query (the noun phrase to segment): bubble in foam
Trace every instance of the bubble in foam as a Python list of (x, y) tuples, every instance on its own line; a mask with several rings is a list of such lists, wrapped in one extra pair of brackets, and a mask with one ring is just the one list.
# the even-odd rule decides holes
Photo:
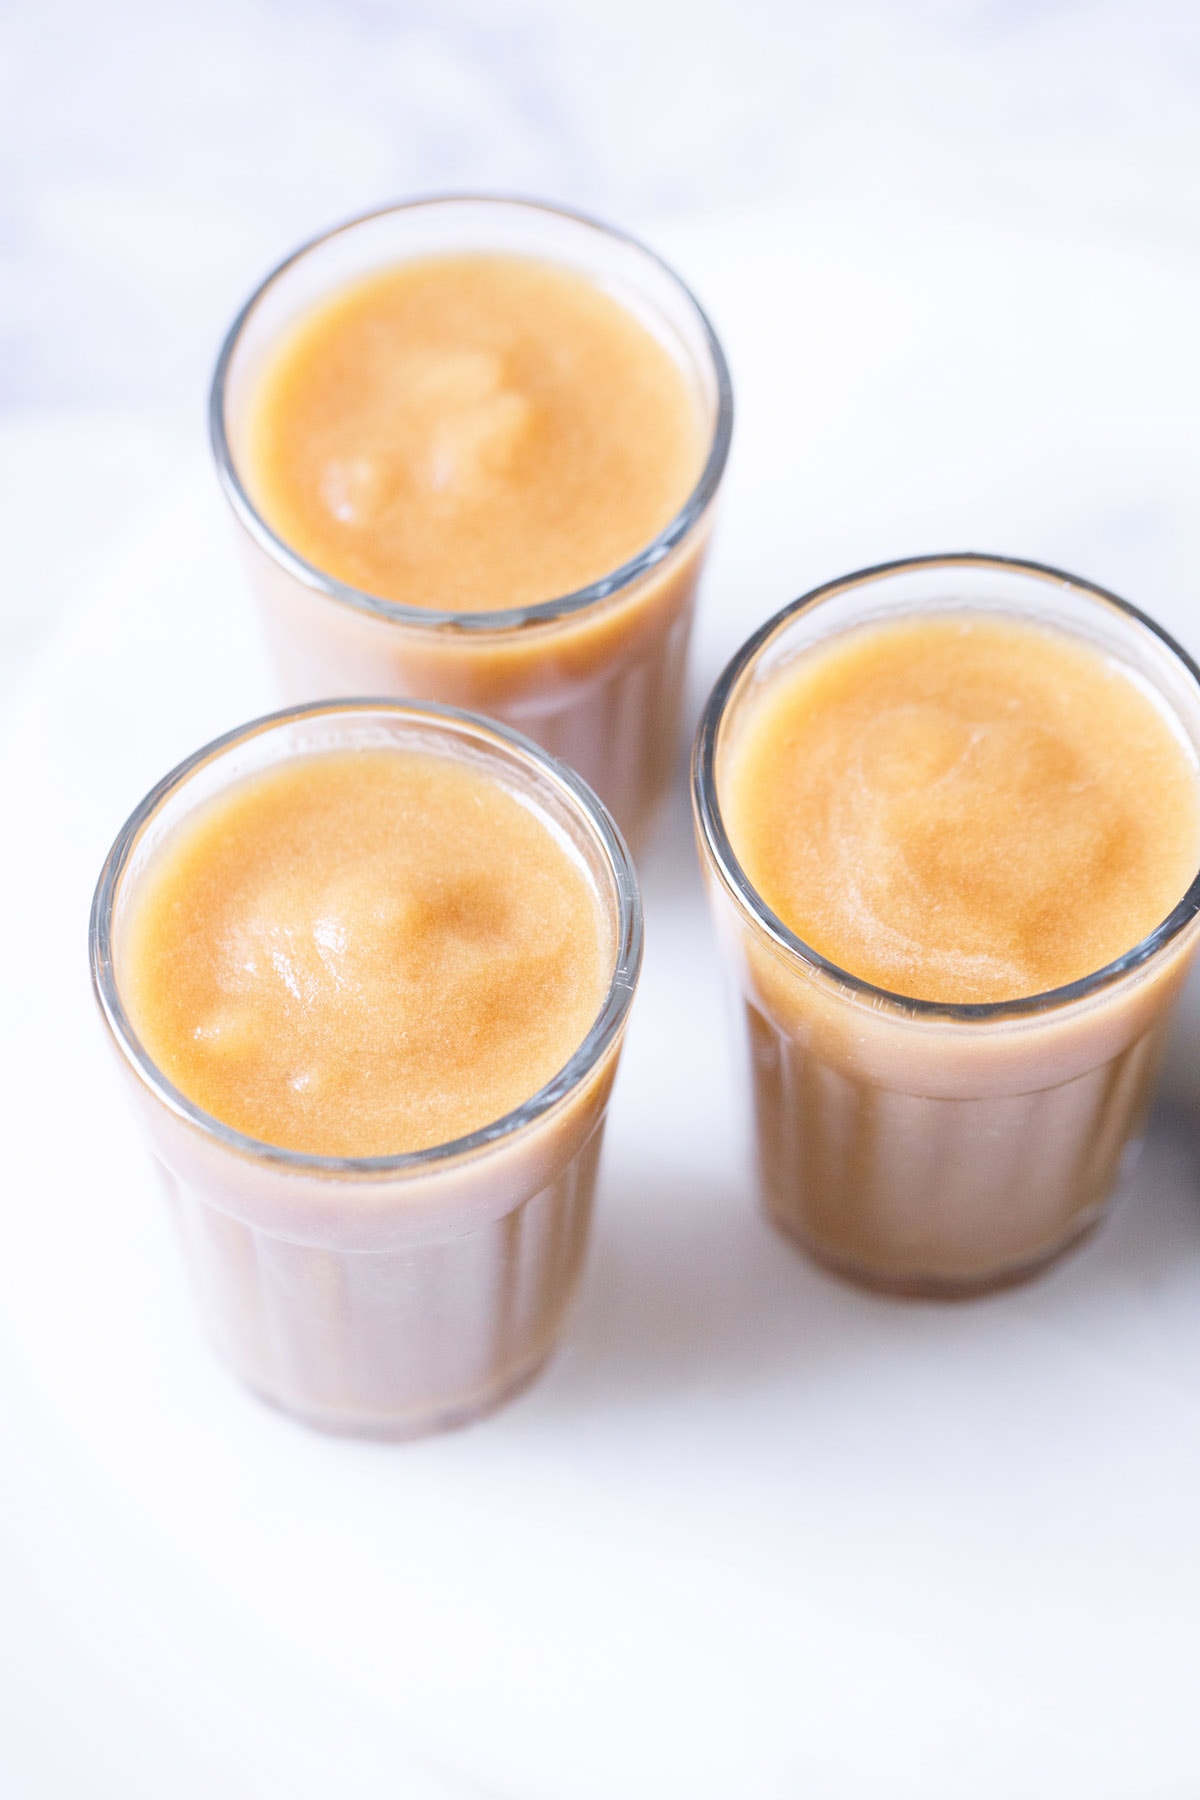
[(332, 517), (342, 524), (355, 524), (368, 521), (379, 512), (383, 496), (383, 472), (378, 462), (366, 456), (355, 456), (348, 458), (335, 458), (326, 463), (319, 478), (319, 492), (322, 503)]

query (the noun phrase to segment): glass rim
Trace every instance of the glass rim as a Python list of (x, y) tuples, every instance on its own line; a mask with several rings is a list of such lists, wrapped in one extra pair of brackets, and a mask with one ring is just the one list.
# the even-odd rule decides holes
[[(624, 1026), (637, 984), (643, 953), (643, 910), (636, 873), (622, 835), (604, 805), (580, 776), (520, 733), (483, 716), (438, 703), (369, 697), (315, 702), (274, 711), (224, 733), (181, 761), (148, 792), (121, 827), (105, 860), (94, 893), (89, 926), (89, 959), (93, 989), (106, 1025), (124, 1060), (158, 1101), (174, 1114), (229, 1151), (302, 1175), (366, 1179), (420, 1173), (477, 1154), (525, 1130), (567, 1098), (601, 1062)], [(424, 1149), (372, 1157), (339, 1156), (289, 1149), (238, 1131), (190, 1099), (164, 1074), (143, 1044), (125, 1008), (116, 980), (112, 915), (122, 879), (143, 832), (166, 803), (197, 773), (240, 744), (300, 720), (366, 712), (404, 718), (483, 743), (495, 738), (533, 765), (587, 821), (612, 876), (616, 899), (615, 959), (604, 1000), (585, 1037), (563, 1067), (517, 1108), (463, 1136)]]
[[(259, 547), (303, 585), (327, 598), (384, 620), (431, 631), (500, 632), (546, 624), (577, 613), (621, 593), (660, 563), (687, 537), (714, 498), (728, 458), (733, 424), (733, 391), (727, 359), (712, 324), (692, 290), (664, 259), (634, 236), (583, 212), (516, 195), (447, 191), (386, 204), (355, 215), (307, 239), (266, 274), (237, 312), (218, 353), (209, 396), (209, 437), (219, 481), (236, 517)], [(300, 261), (334, 239), (383, 217), (429, 209), (462, 206), (519, 209), (567, 220), (627, 246), (652, 263), (683, 295), (698, 321), (714, 373), (717, 399), (716, 416), (705, 462), (688, 498), (664, 528), (633, 557), (585, 587), (526, 606), (477, 611), (421, 607), (386, 599), (341, 581), (302, 557), (267, 523), (251, 500), (237, 468), (226, 427), (226, 401), (229, 372), (244, 329), (263, 297)]]
[(1030, 1018), (1092, 998), (1142, 966), (1183, 931), (1200, 911), (1200, 868), (1171, 912), (1134, 947), (1100, 969), (1062, 986), (1013, 999), (984, 1002), (944, 1002), (896, 993), (845, 970), (794, 934), (757, 892), (733, 850), (720, 809), (716, 779), (718, 740), (725, 712), (739, 682), (761, 652), (794, 618), (832, 596), (895, 574), (938, 568), (997, 569), (1061, 583), (1110, 605), (1156, 637), (1190, 677), (1200, 696), (1200, 667), (1164, 628), (1133, 604), (1097, 584), (1045, 563), (981, 552), (958, 551), (898, 559), (871, 566), (824, 583), (783, 607), (750, 636), (726, 665), (705, 706), (695, 742), (692, 764), (693, 807), (701, 840), (723, 884), (743, 914), (791, 960), (803, 962), (869, 1004), (935, 1023), (998, 1022)]

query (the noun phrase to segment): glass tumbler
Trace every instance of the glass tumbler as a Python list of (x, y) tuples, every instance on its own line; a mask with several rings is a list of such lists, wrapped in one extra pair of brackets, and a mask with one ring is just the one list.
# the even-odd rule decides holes
[[(462, 196), (415, 201), (356, 218), (306, 244), (269, 275), (236, 317), (220, 353), (210, 397), (211, 440), (219, 477), (236, 519), (287, 701), (369, 693), (429, 698), (483, 713), (512, 725), (579, 770), (605, 801), (632, 842), (640, 841), (670, 782), (677, 745), (686, 655), (695, 595), (731, 437), (732, 394), (725, 356), (705, 315), (685, 285), (648, 248), (587, 218), (526, 201)], [(558, 264), (591, 280), (625, 306), (666, 347), (692, 388), (708, 439), (701, 472), (680, 511), (635, 557), (581, 589), (517, 608), (477, 612), (445, 610), (431, 592), (427, 608), (397, 603), (348, 586), (307, 562), (273, 531), (251, 499), (245, 471), (247, 405), (266, 357), (291, 321), (333, 291), (369, 274), (420, 257), (479, 252), (518, 255)]]
[[(337, 1432), (397, 1438), (458, 1424), (490, 1409), (531, 1379), (552, 1350), (579, 1278), (587, 1238), (604, 1118), (642, 955), (641, 907), (632, 864), (605, 810), (578, 778), (514, 732), (445, 707), (364, 701), (315, 705), (263, 718), (217, 740), (180, 765), (150, 793), (123, 827), (101, 873), (93, 905), (89, 956), (100, 1010), (176, 1213), (204, 1319), (220, 1356), (262, 1397), (313, 1425)], [(173, 1086), (140, 1041), (122, 998), (122, 926), (161, 845), (196, 808), (257, 771), (321, 751), (398, 747), (466, 761), (506, 787), (543, 820), (592, 883), (611, 938), (611, 975), (600, 1013), (567, 1065), (518, 1109), (458, 1140), (415, 1153), (357, 1158), (301, 1153), (251, 1139), (201, 1109)]]
[(832, 635), (878, 620), (978, 609), (1059, 627), (1096, 646), (1157, 695), (1195, 757), (1200, 755), (1200, 674), (1185, 653), (1151, 620), (1103, 589), (1040, 565), (962, 553), (891, 564), (830, 583), (782, 610), (734, 656), (707, 703), (694, 754), (693, 790), (700, 856), (723, 949), (734, 976), (745, 1024), (760, 1185), (770, 1218), (819, 1262), (860, 1283), (902, 1293), (953, 1296), (1004, 1285), (1048, 1263), (1101, 1216), (1145, 1114), (1171, 1008), (1197, 945), (1200, 874), (1169, 915), (1142, 942), (1108, 966), (1054, 991), (1012, 1001), (959, 1005), (913, 999), (876, 988), (805, 945), (766, 905), (737, 861), (722, 813), (723, 770), (740, 723), (781, 670)]

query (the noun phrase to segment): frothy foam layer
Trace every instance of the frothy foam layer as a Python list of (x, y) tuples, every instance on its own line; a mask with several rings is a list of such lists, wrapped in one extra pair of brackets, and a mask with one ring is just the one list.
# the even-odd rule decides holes
[(583, 277), (532, 258), (480, 254), (415, 260), (354, 283), (304, 316), (279, 345), (252, 399), (245, 474), (255, 503), (281, 538), (322, 571), (377, 596), (413, 605), (458, 610), (495, 609), (546, 601), (585, 586), (618, 568), (647, 545), (681, 508), (699, 475), (705, 449), (697, 400), (672, 356), (626, 308)]
[(1200, 803), (1194, 759), (1170, 720), (1117, 662), (1064, 632), (993, 614), (962, 612), (866, 626), (807, 651), (754, 700), (731, 745), (720, 796), (732, 845), (754, 887), (795, 934), (838, 966), (888, 991), (945, 1002), (994, 1002), (1041, 993), (1093, 973), (1134, 947), (1170, 913), (1200, 867)]
[(450, 1141), (503, 1116), (529, 1098), (569, 1061), (599, 1012), (612, 968), (611, 934), (585, 872), (533, 811), (479, 770), (432, 754), (359, 749), (307, 756), (248, 779), (185, 821), (150, 868), (120, 934), (120, 986), (136, 1029), (156, 1063), (181, 1091), (213, 1116), (264, 1142), (323, 1155), (394, 1155)]

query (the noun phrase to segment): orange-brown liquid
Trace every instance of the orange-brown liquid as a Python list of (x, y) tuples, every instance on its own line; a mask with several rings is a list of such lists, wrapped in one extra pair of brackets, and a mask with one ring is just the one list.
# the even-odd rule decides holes
[(280, 537), (320, 570), (383, 599), (448, 610), (494, 610), (545, 601), (581, 588), (618, 568), (649, 543), (682, 507), (700, 472), (706, 447), (697, 398), (671, 355), (628, 309), (578, 274), (531, 258), (476, 253), (415, 260), (357, 281), (301, 318), (280, 343), (257, 385), (249, 423), (246, 474), (254, 503)]
[(915, 1012), (906, 1002), (984, 1003), (1038, 996), (1099, 970), (1139, 944), (1181, 901), (1200, 864), (1200, 782), (1181, 729), (1118, 662), (1068, 632), (980, 609), (864, 624), (805, 649), (756, 688), (749, 683), (728, 714), (717, 775), (721, 808), (735, 853), (760, 896), (797, 937), (836, 967), (904, 999), (889, 1002), (782, 950), (713, 884), (745, 992), (760, 1174), (769, 1213), (819, 1259), (869, 1284), (907, 1292), (962, 1293), (1002, 1283), (1045, 1262), (1099, 1218), (1147, 1106), (1168, 1015), (1197, 940), (1188, 928), (1144, 964), (1088, 999), (986, 1018)]
[(415, 751), (359, 749), (308, 755), (248, 778), (181, 824), (148, 872), (122, 934), (122, 990), (136, 1029), (152, 1058), (182, 1092), (213, 1116), (266, 1144), (321, 1154), (359, 1157), (395, 1154), (449, 1142), (499, 1118), (533, 1095), (570, 1060), (599, 1012), (611, 970), (611, 936), (584, 871), (539, 816), (498, 782), (459, 761)]
[(1200, 806), (1194, 762), (1164, 713), (1120, 666), (1083, 642), (1052, 629), (976, 612), (865, 626), (802, 656), (761, 698), (731, 753), (722, 802), (733, 846), (755, 888), (796, 935), (838, 966), (892, 993), (941, 1002), (990, 1002), (1038, 994), (1082, 978), (1122, 956), (1155, 928), (1180, 900), (1200, 865)]

